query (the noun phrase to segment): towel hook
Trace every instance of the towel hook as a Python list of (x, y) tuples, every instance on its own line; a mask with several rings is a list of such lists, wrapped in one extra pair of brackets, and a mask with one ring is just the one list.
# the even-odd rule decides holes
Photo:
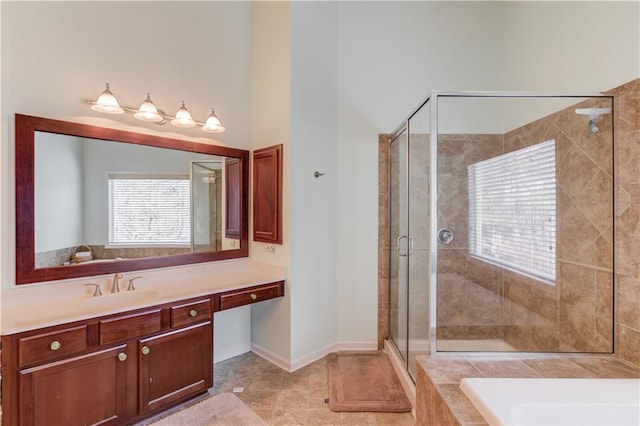
[(314, 173), (314, 177), (317, 178), (318, 178), (325, 175), (327, 173), (322, 173), (318, 171), (315, 171)]

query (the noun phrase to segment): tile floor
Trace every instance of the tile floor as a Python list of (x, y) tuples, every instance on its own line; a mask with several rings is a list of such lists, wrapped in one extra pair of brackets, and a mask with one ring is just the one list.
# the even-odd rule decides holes
[(215, 364), (214, 373), (215, 382), (211, 393), (232, 392), (234, 388), (243, 387), (245, 391), (235, 394), (271, 425), (354, 425), (358, 426), (377, 425), (391, 425), (414, 426), (414, 420), (410, 413), (337, 413), (330, 411), (325, 400), (328, 396), (326, 362), (325, 357), (293, 373), (289, 373), (250, 352)]

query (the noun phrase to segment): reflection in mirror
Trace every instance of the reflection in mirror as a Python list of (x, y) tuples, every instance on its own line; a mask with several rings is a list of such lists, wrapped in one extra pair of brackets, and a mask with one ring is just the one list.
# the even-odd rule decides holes
[(221, 160), (217, 161), (205, 161), (191, 162), (191, 182), (192, 204), (191, 210), (192, 226), (191, 248), (195, 251), (223, 250), (225, 246), (230, 247), (230, 244), (223, 244), (223, 213), (225, 209), (221, 208), (224, 204), (223, 198), (227, 200), (222, 191), (224, 178)]
[(99, 261), (170, 255), (221, 250), (234, 248), (228, 240), (223, 242), (224, 204), (227, 198), (221, 189), (224, 185), (223, 157), (141, 145), (127, 144), (36, 131), (35, 140), (35, 245), (36, 267), (72, 265), (89, 261)]
[[(17, 213), (16, 266), (16, 282), (22, 283), (177, 265), (248, 256), (246, 228), (247, 151), (239, 150), (52, 120), (16, 115), (16, 209)], [(240, 164), (239, 175), (227, 176), (227, 161)], [(239, 226), (240, 231), (233, 235), (224, 231), (231, 226)]]

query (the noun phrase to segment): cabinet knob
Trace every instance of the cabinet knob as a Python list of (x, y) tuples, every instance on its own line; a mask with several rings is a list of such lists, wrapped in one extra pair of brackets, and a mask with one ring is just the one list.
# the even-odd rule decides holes
[(50, 347), (51, 350), (54, 351), (59, 350), (62, 346), (60, 342), (56, 340), (56, 341), (51, 342)]
[(250, 297), (252, 300), (256, 300), (257, 299), (257, 295), (254, 293), (253, 292), (250, 296)]
[(196, 317), (197, 315), (197, 311), (195, 310), (190, 310), (189, 315), (192, 317)]
[(124, 362), (127, 358), (127, 357), (126, 353), (122, 352), (118, 354), (118, 360), (122, 362)]
[(148, 355), (150, 352), (150, 348), (147, 346), (143, 346), (141, 350), (142, 354), (144, 355)]

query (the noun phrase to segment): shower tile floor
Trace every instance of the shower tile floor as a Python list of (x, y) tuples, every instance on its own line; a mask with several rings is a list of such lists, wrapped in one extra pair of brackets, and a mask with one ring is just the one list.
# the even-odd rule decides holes
[(391, 425), (414, 426), (414, 420), (410, 413), (375, 413), (371, 412), (345, 413), (332, 412), (325, 401), (328, 396), (326, 358), (321, 359), (293, 373), (289, 373), (250, 352), (216, 363), (214, 369), (214, 386), (209, 392), (214, 394), (237, 391), (242, 387), (242, 392), (234, 393), (270, 425), (354, 425), (358, 426), (379, 425)]

